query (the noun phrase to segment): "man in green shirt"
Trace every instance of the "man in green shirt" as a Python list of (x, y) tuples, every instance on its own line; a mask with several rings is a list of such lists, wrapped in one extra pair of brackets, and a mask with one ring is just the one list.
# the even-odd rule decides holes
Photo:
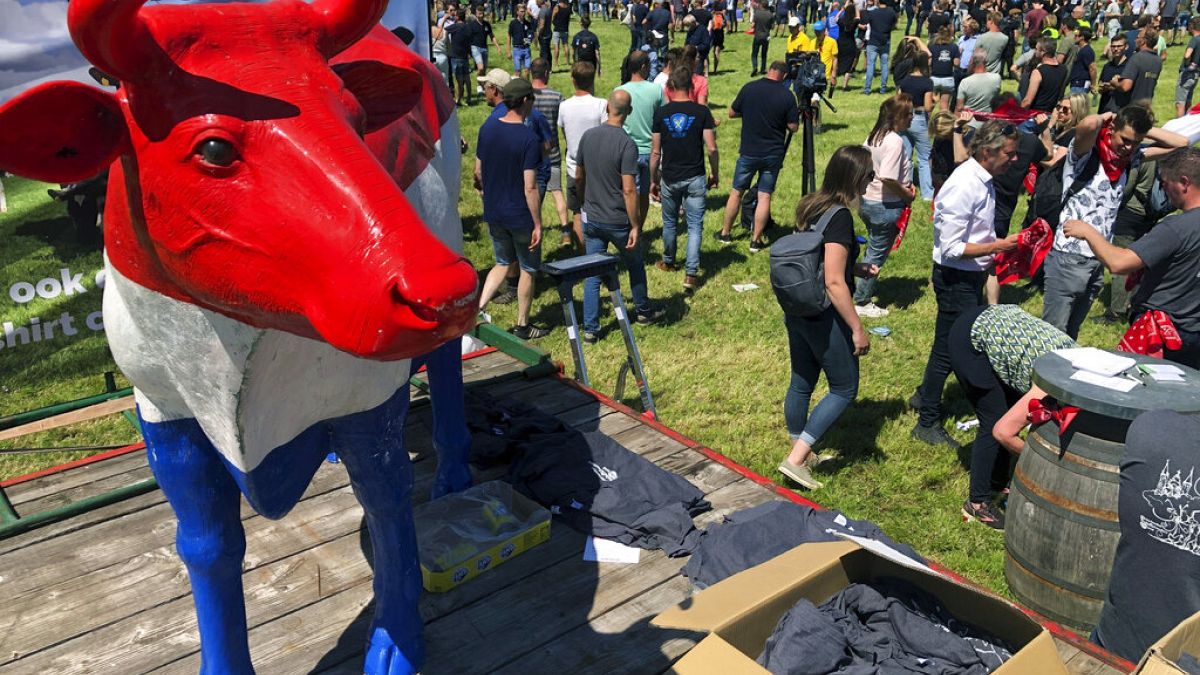
[(665, 95), (662, 87), (649, 80), (650, 64), (648, 55), (641, 51), (633, 51), (628, 58), (628, 65), (631, 76), (630, 81), (617, 88), (628, 93), (632, 102), (632, 110), (626, 119), (623, 127), (636, 144), (638, 153), (638, 172), (636, 177), (638, 213), (636, 215), (636, 223), (639, 231), (643, 228), (648, 210), (650, 181), (649, 162), (652, 146), (652, 129), (654, 116), (658, 109), (666, 103)]

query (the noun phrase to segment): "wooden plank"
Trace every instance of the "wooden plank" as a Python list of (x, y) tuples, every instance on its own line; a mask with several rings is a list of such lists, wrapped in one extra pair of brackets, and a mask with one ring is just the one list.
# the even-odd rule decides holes
[(649, 620), (665, 609), (690, 597), (692, 592), (689, 581), (684, 577), (676, 576), (604, 614), (587, 624), (570, 631), (496, 669), (496, 675), (557, 675), (565, 672), (574, 675), (609, 675), (658, 673), (663, 671), (704, 637), (706, 633), (658, 628), (649, 625)]
[(129, 396), (104, 402), (80, 409), (56, 415), (39, 420), (0, 431), (0, 441), (6, 441), (30, 434), (50, 430), (115, 414), (134, 409), (136, 405), (133, 396)]
[(125, 472), (90, 482), (76, 487), (64, 489), (24, 503), (18, 508), (18, 512), (24, 516), (64, 506), (81, 499), (133, 484), (154, 477), (148, 465), (144, 461), (141, 466)]
[(1122, 672), (1096, 659), (1083, 651), (1079, 651), (1073, 658), (1066, 662), (1066, 666), (1069, 673), (1073, 675), (1114, 675)]
[(91, 482), (136, 469), (147, 464), (145, 450), (140, 450), (90, 464), (84, 465), (15, 485), (5, 489), (6, 494), (16, 506), (65, 490), (72, 489)]

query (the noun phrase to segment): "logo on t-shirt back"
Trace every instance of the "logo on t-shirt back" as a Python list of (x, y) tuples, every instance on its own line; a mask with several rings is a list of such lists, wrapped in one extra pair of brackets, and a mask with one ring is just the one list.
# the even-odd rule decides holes
[(1168, 460), (1160, 474), (1158, 483), (1153, 490), (1142, 491), (1143, 498), (1150, 508), (1151, 516), (1140, 516), (1140, 526), (1152, 538), (1193, 554), (1200, 556), (1200, 495), (1194, 474), (1194, 466), (1184, 478), (1182, 471), (1171, 472)]
[(673, 138), (681, 138), (685, 137), (688, 131), (695, 121), (695, 116), (682, 113), (675, 113), (664, 119), (664, 121)]

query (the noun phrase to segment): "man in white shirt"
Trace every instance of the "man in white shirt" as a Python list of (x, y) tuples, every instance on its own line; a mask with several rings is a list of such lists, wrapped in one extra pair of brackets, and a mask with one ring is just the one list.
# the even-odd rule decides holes
[[(1143, 160), (1161, 157), (1175, 148), (1189, 145), (1185, 137), (1154, 127), (1152, 114), (1144, 106), (1132, 104), (1115, 113), (1088, 116), (1077, 125), (1075, 137), (1068, 149), (1063, 170), (1063, 205), (1060, 221), (1080, 220), (1094, 227), (1106, 241), (1111, 242), (1117, 214), (1120, 209), (1130, 167)], [(1075, 339), (1094, 300), (1103, 286), (1103, 267), (1086, 241), (1068, 236), (1060, 227), (1044, 263), (1044, 305), (1042, 319)], [(1152, 141), (1157, 147), (1141, 148), (1145, 140)]]
[(982, 292), (994, 253), (1016, 249), (1018, 234), (997, 241), (994, 224), (995, 198), (994, 177), (1003, 174), (1017, 157), (1018, 132), (1014, 126), (997, 120), (989, 120), (975, 132), (970, 144), (971, 158), (957, 167), (937, 194), (934, 207), (934, 236), (932, 281), (938, 306), (934, 339), (919, 394), (921, 400), (919, 421), (912, 431), (913, 438), (932, 445), (945, 445), (958, 449), (959, 445), (943, 428), (941, 422), (941, 397), (945, 381), (951, 371), (948, 342), (951, 327), (962, 312), (980, 305)]
[[(571, 75), (575, 90), (574, 96), (563, 101), (559, 106), (558, 125), (561, 130), (566, 143), (566, 188), (567, 206), (573, 213), (573, 230), (582, 246), (582, 225), (581, 221), (582, 197), (578, 192), (575, 181), (576, 169), (576, 155), (580, 140), (586, 131), (607, 121), (607, 102), (593, 95), (596, 69), (590, 62), (582, 61), (572, 66)], [(562, 244), (570, 244), (570, 235), (564, 231)]]

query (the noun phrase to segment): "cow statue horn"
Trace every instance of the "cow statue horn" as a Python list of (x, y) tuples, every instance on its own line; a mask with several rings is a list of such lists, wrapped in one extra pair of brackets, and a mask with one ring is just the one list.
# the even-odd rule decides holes
[(72, 0), (68, 6), (68, 25), (73, 40), (85, 57), (95, 66), (125, 83), (148, 79), (162, 58), (162, 52), (155, 42), (143, 20), (138, 15), (145, 0)]
[(388, 4), (387, 0), (316, 0), (312, 4), (312, 8), (317, 15), (322, 38), (320, 42), (320, 49), (327, 58), (332, 58), (365, 36), (382, 18)]

